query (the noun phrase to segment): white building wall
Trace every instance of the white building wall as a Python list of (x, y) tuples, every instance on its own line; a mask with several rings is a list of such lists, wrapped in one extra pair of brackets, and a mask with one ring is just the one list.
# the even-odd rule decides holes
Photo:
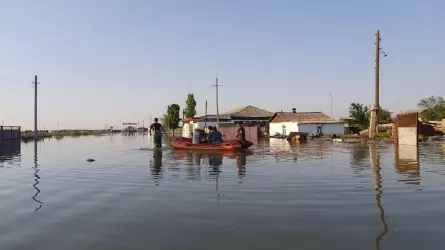
[(317, 132), (317, 125), (322, 125), (321, 130), (322, 134), (337, 134), (335, 135), (340, 136), (344, 135), (344, 125), (345, 124), (342, 123), (338, 124), (298, 124), (298, 132), (303, 132), (316, 134)]
[(297, 123), (291, 122), (279, 122), (277, 123), (269, 123), (269, 134), (270, 136), (274, 136), (277, 133), (283, 135), (283, 125), (285, 126), (286, 130), (284, 135), (286, 136), (289, 135), (290, 132), (299, 132)]

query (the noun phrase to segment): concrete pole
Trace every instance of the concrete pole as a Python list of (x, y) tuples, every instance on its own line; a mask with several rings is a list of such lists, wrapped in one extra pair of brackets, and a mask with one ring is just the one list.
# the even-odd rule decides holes
[(35, 75), (34, 88), (35, 86), (34, 107), (34, 140), (37, 141), (38, 139), (38, 127), (37, 122), (38, 118), (37, 113), (37, 86), (38, 82), (37, 79), (37, 75)]
[(378, 124), (379, 102), (379, 72), (380, 50), (380, 34), (379, 30), (377, 30), (376, 37), (376, 51), (375, 58), (376, 56), (375, 63), (375, 99), (374, 104), (371, 108), (370, 122), (369, 131), (369, 138), (374, 138), (378, 132), (377, 128)]

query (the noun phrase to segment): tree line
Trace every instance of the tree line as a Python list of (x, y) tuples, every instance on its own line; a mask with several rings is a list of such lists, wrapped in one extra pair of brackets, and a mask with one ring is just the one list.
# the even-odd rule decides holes
[[(430, 96), (419, 101), (418, 106), (422, 110), (420, 113), (422, 117), (429, 121), (440, 120), (445, 119), (445, 101), (443, 97), (439, 96)], [(357, 124), (360, 130), (364, 130), (369, 128), (370, 118), (370, 110), (367, 106), (360, 103), (351, 103), (349, 109), (349, 116), (350, 120), (349, 123)], [(381, 107), (379, 109), (379, 122), (383, 124), (385, 123), (389, 123), (393, 120), (392, 117), (391, 112)]]
[[(179, 124), (182, 120), (181, 115), (181, 109), (179, 105), (174, 103), (170, 105), (168, 105), (166, 112), (160, 119), (161, 123), (163, 127), (169, 130), (173, 130), (173, 131), (178, 128), (179, 128)], [(185, 107), (182, 112), (184, 118), (191, 118), (195, 117), (196, 113), (196, 107), (197, 103), (194, 97), (194, 94), (188, 92), (187, 96), (186, 103)]]

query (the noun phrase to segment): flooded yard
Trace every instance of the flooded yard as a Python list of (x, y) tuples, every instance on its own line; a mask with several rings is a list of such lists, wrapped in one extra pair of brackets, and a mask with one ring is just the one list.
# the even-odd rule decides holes
[[(20, 150), (9, 150), (9, 156), (2, 156), (0, 163), (0, 249), (65, 249), (169, 249), (243, 249), (443, 249), (445, 229), (445, 144), (420, 144), (418, 161), (402, 161), (397, 158), (395, 145), (389, 144), (351, 144), (316, 141), (291, 145), (286, 140), (272, 139), (260, 142), (250, 150), (239, 153), (212, 153), (177, 151), (165, 148), (161, 151), (153, 151), (151, 142), (147, 136), (116, 136), (69, 138), (22, 144)], [(87, 158), (94, 158), (95, 162), (86, 162)]]

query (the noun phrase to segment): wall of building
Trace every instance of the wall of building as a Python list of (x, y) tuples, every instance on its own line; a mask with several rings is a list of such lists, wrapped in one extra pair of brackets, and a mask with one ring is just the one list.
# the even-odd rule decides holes
[[(297, 123), (291, 122), (280, 122), (276, 123), (269, 123), (269, 134), (270, 136), (274, 136), (277, 133), (287, 136), (290, 132), (299, 132), (298, 129)], [(283, 134), (283, 126), (285, 126), (285, 134)]]
[[(341, 124), (322, 124), (321, 131), (323, 134), (328, 135), (336, 134), (336, 135), (340, 136), (344, 135), (345, 130), (344, 128), (344, 124), (340, 123)], [(298, 132), (312, 133), (315, 134), (317, 133), (317, 125), (321, 125), (319, 124), (298, 124)]]
[[(223, 140), (229, 140), (236, 139), (237, 129), (238, 129), (235, 125), (233, 126), (226, 126), (220, 127), (219, 131), (221, 132), (223, 136)], [(258, 127), (256, 126), (245, 126), (246, 138), (248, 140), (252, 142), (257, 142), (258, 140)]]

